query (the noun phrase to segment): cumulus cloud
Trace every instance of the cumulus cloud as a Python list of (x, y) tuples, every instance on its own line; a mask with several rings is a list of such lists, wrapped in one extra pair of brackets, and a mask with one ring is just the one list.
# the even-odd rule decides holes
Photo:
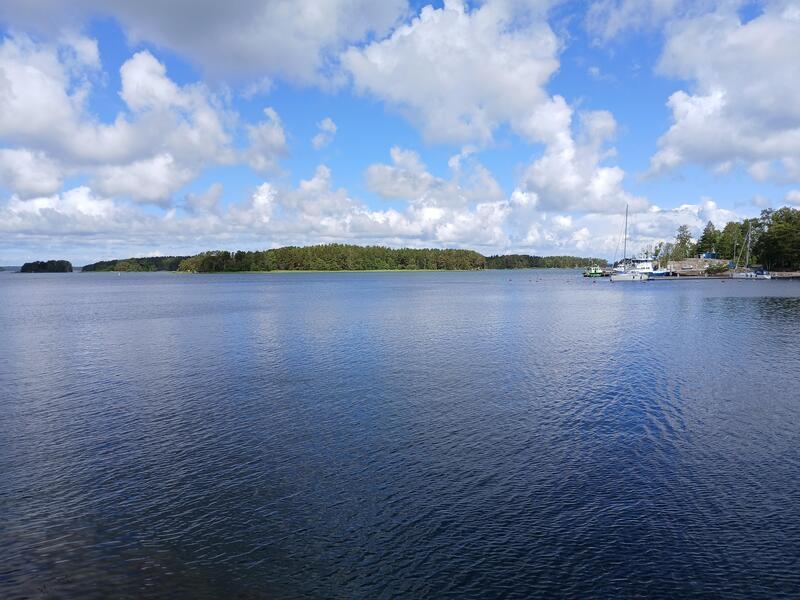
[(216, 0), (175, 0), (168, 2), (152, 0), (76, 0), (67, 4), (56, 0), (5, 0), (0, 6), (0, 20), (19, 26), (48, 30), (66, 24), (76, 28), (94, 16), (111, 16), (118, 20), (133, 43), (145, 41), (177, 51), (216, 76), (227, 78), (270, 75), (302, 83), (311, 83), (321, 80), (337, 53), (349, 43), (359, 42), (372, 34), (383, 35), (406, 11), (406, 0), (325, 0), (241, 0), (231, 3), (221, 3)]
[(312, 146), (318, 150), (330, 144), (333, 140), (337, 131), (337, 126), (331, 118), (327, 117), (317, 124), (318, 132), (312, 139)]
[(691, 91), (679, 90), (670, 97), (667, 104), (672, 113), (673, 124), (659, 141), (659, 150), (651, 159), (651, 172), (660, 173), (688, 162), (701, 163), (724, 173), (737, 165), (743, 165), (757, 180), (774, 179), (800, 181), (800, 77), (800, 12), (792, 2), (767, 2), (762, 14), (745, 23), (731, 7), (722, 7), (710, 13), (673, 22), (667, 29), (668, 37), (658, 68), (661, 73), (681, 77), (694, 83)]
[(121, 166), (102, 166), (95, 171), (94, 188), (102, 194), (108, 196), (126, 196), (138, 201), (148, 202), (168, 206), (172, 201), (172, 194), (194, 178), (195, 174), (190, 168), (179, 165), (169, 153), (163, 153), (148, 159), (137, 161)]
[(581, 113), (577, 136), (572, 133), (574, 111), (561, 96), (555, 96), (552, 101), (540, 109), (541, 113), (533, 119), (531, 127), (536, 129), (536, 135), (546, 142), (545, 152), (527, 168), (523, 181), (523, 191), (533, 194), (540, 208), (568, 212), (617, 213), (623, 212), (627, 204), (633, 212), (646, 210), (649, 205), (646, 199), (634, 196), (625, 190), (622, 185), (626, 173), (619, 166), (605, 166), (604, 161), (615, 153), (605, 146), (616, 133), (616, 123), (611, 113), (604, 111), (592, 111)]
[(50, 44), (19, 36), (5, 38), (0, 45), (0, 137), (12, 147), (3, 150), (0, 169), (1, 181), (21, 197), (56, 192), (65, 172), (88, 176), (101, 194), (126, 195), (138, 201), (168, 203), (171, 194), (209, 165), (232, 162), (234, 156), (230, 133), (225, 126), (226, 116), (218, 101), (200, 84), (179, 86), (168, 77), (164, 65), (147, 51), (136, 53), (120, 68), (120, 96), (127, 108), (110, 123), (98, 121), (87, 108), (87, 100), (92, 88), (90, 73), (97, 65), (96, 44), (83, 38), (67, 38), (65, 42)]
[[(496, 0), (471, 9), (457, 1), (448, 2), (440, 9), (426, 6), (410, 24), (396, 29), (389, 38), (346, 52), (341, 62), (352, 75), (356, 89), (376, 96), (397, 107), (421, 128), (423, 136), (432, 141), (488, 143), (497, 127), (506, 123), (525, 140), (545, 144), (545, 153), (527, 168), (522, 191), (534, 194), (541, 207), (552, 210), (571, 211), (621, 212), (628, 203), (634, 211), (646, 209), (647, 201), (633, 196), (623, 189), (624, 170), (605, 164), (614, 153), (603, 146), (613, 135), (617, 126), (611, 114), (603, 110), (582, 114), (580, 127), (573, 127), (573, 110), (561, 96), (550, 97), (543, 87), (558, 67), (558, 41), (544, 19), (545, 6)], [(432, 185), (415, 174), (416, 165), (372, 166), (367, 173), (367, 184), (386, 197), (421, 191), (409, 188)], [(579, 130), (579, 140), (573, 134), (573, 128)]]
[(386, 199), (413, 199), (422, 197), (434, 187), (441, 186), (443, 182), (428, 173), (425, 166), (416, 152), (397, 147), (393, 147), (390, 152), (393, 165), (381, 164), (374, 164), (369, 166), (365, 173), (367, 188)]
[[(0, 249), (34, 247), (43, 242), (75, 247), (137, 248), (141, 251), (192, 252), (213, 247), (256, 247), (336, 241), (418, 246), (461, 246), (496, 252), (611, 254), (619, 238), (622, 211), (627, 203), (635, 214), (632, 227), (633, 247), (673, 236), (678, 223), (700, 229), (706, 220), (729, 216), (709, 199), (665, 211), (624, 190), (625, 171), (613, 164), (616, 121), (607, 110), (578, 110), (560, 96), (550, 96), (545, 87), (559, 67), (560, 42), (546, 22), (547, 1), (495, 0), (471, 4), (449, 0), (441, 8), (425, 7), (406, 24), (392, 30), (407, 8), (405, 2), (249, 0), (224, 7), (206, 0), (189, 4), (78, 0), (76, 22), (53, 18), (77, 31), (86, 14), (109, 14), (118, 18), (132, 40), (146, 40), (172, 49), (224, 78), (253, 74), (259, 81), (244, 91), (251, 99), (267, 90), (275, 78), (322, 85), (336, 75), (339, 61), (357, 91), (377, 98), (400, 111), (431, 141), (456, 142), (463, 149), (448, 161), (449, 172), (434, 174), (414, 150), (392, 147), (389, 161), (368, 165), (364, 174), (367, 188), (387, 202), (375, 209), (336, 185), (332, 171), (323, 164), (296, 185), (272, 179), (288, 151), (287, 133), (278, 112), (267, 106), (259, 123), (244, 123), (227, 102), (203, 84), (179, 84), (151, 51), (137, 52), (120, 67), (120, 113), (103, 121), (90, 111), (92, 88), (103, 78), (96, 40), (59, 30), (45, 42), (22, 36), (5, 37), (0, 45), (0, 140), (0, 184), (12, 192), (0, 208)], [(767, 30), (740, 36), (741, 31), (762, 19), (778, 23), (778, 43), (794, 51), (792, 13), (775, 8), (747, 24), (722, 19), (735, 42), (730, 49), (709, 33), (698, 43), (707, 66), (690, 64), (692, 48), (672, 47), (702, 16), (680, 12), (679, 3), (653, 0), (655, 21), (672, 5), (681, 18), (671, 27), (660, 69), (694, 81), (696, 88), (673, 95), (674, 128), (663, 138), (653, 168), (661, 170), (699, 159), (723, 170), (744, 161), (754, 177), (765, 179), (800, 171), (800, 159), (792, 137), (797, 102), (783, 106), (771, 96), (758, 97), (758, 76), (743, 90), (734, 89), (733, 65), (752, 36), (770, 39)], [(525, 169), (510, 196), (478, 158), (500, 127), (544, 148)], [(221, 183), (175, 201), (174, 196), (209, 166), (244, 163), (266, 178), (243, 198), (224, 204)], [(0, 7), (0, 15), (36, 24), (45, 10), (58, 17), (64, 3), (9, 0)], [(597, 36), (606, 38), (626, 29), (648, 26), (632, 2), (605, 2), (627, 14)], [(318, 150), (332, 142), (338, 128), (331, 118), (320, 121), (311, 145)], [(767, 127), (762, 149), (746, 154), (737, 136), (749, 141), (759, 127)], [(778, 90), (792, 101), (795, 79), (788, 78)], [(62, 191), (63, 182), (76, 175), (87, 184)], [(196, 26), (185, 28), (185, 11), (191, 10)], [(783, 56), (777, 48), (766, 48), (763, 57)], [(797, 66), (779, 62), (791, 76)], [(715, 18), (731, 17), (719, 10)]]
[(37, 152), (22, 148), (15, 149), (0, 149), (0, 184), (14, 191), (23, 198), (40, 195), (48, 195), (56, 192), (60, 189), (64, 174), (60, 165), (41, 151)]
[[(249, 197), (224, 207), (220, 204), (222, 186), (214, 185), (201, 194), (189, 195), (181, 209), (170, 209), (159, 215), (83, 186), (61, 193), (24, 200), (14, 195), (0, 207), (1, 250), (4, 245), (33, 246), (42, 239), (78, 247), (103, 242), (146, 249), (191, 246), (193, 251), (216, 246), (261, 247), (289, 244), (342, 241), (420, 246), (502, 247), (510, 243), (503, 226), (512, 208), (503, 198), (477, 197), (477, 187), (462, 187), (456, 180), (463, 177), (472, 182), (462, 165), (449, 181), (432, 177), (416, 156), (417, 176), (431, 184), (419, 195), (404, 199), (402, 208), (372, 209), (334, 184), (331, 170), (323, 165), (296, 186), (283, 186), (267, 181), (257, 186)], [(402, 158), (402, 151), (396, 150), (396, 169), (410, 164)], [(421, 184), (411, 189), (424, 190)]]
[(58, 236), (80, 236), (87, 235), (96, 236), (123, 230), (126, 222), (132, 229), (146, 217), (128, 207), (97, 195), (89, 187), (81, 186), (62, 193), (25, 200), (13, 195), (0, 212), (0, 231), (23, 238), (30, 237), (37, 240), (43, 237)]
[(261, 173), (275, 171), (278, 166), (278, 160), (286, 154), (287, 150), (285, 132), (280, 118), (275, 110), (271, 106), (263, 110), (266, 119), (256, 124), (247, 126), (247, 132), (249, 143), (249, 147), (246, 153), (246, 158), (253, 169)]
[(479, 163), (469, 160), (470, 152), (463, 152), (451, 158), (449, 162), (451, 177), (447, 179), (434, 176), (429, 172), (417, 153), (411, 150), (393, 147), (390, 152), (392, 165), (378, 163), (369, 166), (364, 174), (368, 189), (387, 199), (400, 199), (416, 205), (427, 205), (441, 207), (460, 207), (467, 206), (471, 203), (502, 200), (503, 193), (498, 183), (487, 169)]
[[(330, 169), (321, 164), (310, 177), (291, 187), (266, 181), (256, 187), (246, 199), (225, 206), (221, 204), (222, 185), (214, 184), (203, 193), (187, 196), (182, 206), (158, 213), (99, 193), (86, 186), (26, 200), (13, 196), (0, 206), (0, 253), (38, 251), (44, 239), (49, 247), (61, 247), (95, 257), (101, 247), (104, 256), (140, 254), (157, 249), (164, 254), (189, 253), (216, 247), (235, 249), (329, 242), (376, 243), (400, 246), (472, 247), (487, 253), (516, 251), (543, 254), (583, 254), (613, 256), (622, 232), (622, 216), (598, 213), (572, 214), (539, 208), (535, 195), (516, 188), (509, 198), (490, 186), (471, 187), (482, 166), (472, 158), (464, 159), (447, 179), (433, 176), (415, 154), (395, 148), (391, 169), (408, 170), (402, 177), (419, 177), (420, 183), (407, 186), (397, 208), (373, 209), (335, 185)], [(631, 217), (629, 248), (637, 251), (662, 239), (672, 239), (679, 224), (688, 224), (697, 236), (709, 218), (719, 225), (738, 216), (705, 199), (699, 203), (668, 210), (655, 207)]]
[(396, 107), (419, 127), (427, 140), (463, 143), (471, 141), (488, 142), (498, 125), (507, 123), (524, 135), (530, 130), (525, 124), (533, 109), (549, 100), (544, 86), (558, 67), (558, 40), (533, 3), (522, 3), (491, 0), (471, 10), (458, 0), (448, 0), (440, 10), (427, 5), (410, 24), (397, 28), (390, 37), (359, 48), (350, 48), (342, 57), (342, 65), (349, 72), (358, 91), (370, 94)]

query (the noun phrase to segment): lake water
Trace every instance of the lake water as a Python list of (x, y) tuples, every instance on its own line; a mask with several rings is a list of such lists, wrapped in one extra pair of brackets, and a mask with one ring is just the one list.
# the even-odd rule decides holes
[(234, 275), (115, 274), (0, 275), (0, 597), (186, 597), (295, 598), (634, 596), (797, 597), (800, 592), (800, 281), (687, 281), (620, 284), (584, 279), (574, 271)]

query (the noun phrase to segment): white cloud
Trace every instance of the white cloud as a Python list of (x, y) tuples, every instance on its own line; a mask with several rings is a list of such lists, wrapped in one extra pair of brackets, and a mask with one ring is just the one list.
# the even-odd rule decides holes
[[(231, 162), (234, 158), (230, 134), (225, 125), (227, 118), (216, 99), (201, 85), (177, 86), (167, 75), (164, 65), (147, 52), (138, 52), (121, 66), (121, 96), (129, 110), (121, 113), (110, 123), (99, 122), (87, 109), (87, 99), (92, 87), (87, 69), (93, 70), (98, 59), (94, 54), (95, 43), (70, 37), (69, 46), (38, 43), (26, 37), (5, 38), (0, 45), (0, 137), (11, 146), (3, 154), (3, 182), (22, 197), (55, 192), (64, 172), (90, 176), (101, 193), (128, 195), (138, 200), (164, 203), (172, 193), (208, 165)], [(30, 172), (34, 167), (41, 173), (38, 177)]]
[(82, 186), (62, 193), (23, 201), (14, 195), (0, 211), (0, 229), (10, 235), (37, 240), (43, 237), (98, 235), (121, 230), (127, 222), (132, 228), (139, 219), (136, 212), (109, 199), (97, 196), (88, 187)]
[(97, 191), (106, 196), (119, 196), (130, 197), (139, 201), (150, 202), (167, 206), (171, 203), (171, 195), (194, 178), (195, 174), (190, 168), (179, 165), (169, 153), (164, 153), (145, 160), (137, 161), (121, 166), (104, 166), (96, 170), (93, 185)]
[(800, 208), (800, 190), (790, 190), (785, 197), (785, 201), (789, 204), (795, 207)]
[(523, 178), (523, 190), (536, 195), (540, 209), (602, 213), (621, 213), (628, 204), (632, 211), (645, 211), (650, 204), (643, 198), (633, 196), (622, 187), (625, 172), (618, 166), (604, 166), (604, 161), (615, 153), (605, 146), (615, 135), (616, 123), (612, 115), (605, 110), (580, 113), (580, 124), (577, 139), (572, 132), (573, 111), (560, 96), (556, 96), (533, 121), (533, 126), (538, 129), (537, 136), (546, 141), (545, 153), (528, 167)]
[[(290, 188), (269, 182), (261, 183), (246, 200), (223, 207), (220, 203), (222, 188), (217, 183), (201, 194), (187, 196), (183, 210), (171, 209), (160, 214), (126, 202), (101, 195), (84, 186), (53, 195), (24, 200), (14, 195), (0, 207), (0, 252), (39, 252), (44, 239), (49, 247), (61, 247), (96, 258), (101, 248), (104, 256), (125, 256), (157, 250), (164, 254), (189, 253), (212, 248), (257, 248), (326, 242), (377, 243), (399, 246), (468, 247), (488, 253), (515, 251), (542, 254), (575, 254), (613, 256), (621, 238), (622, 216), (597, 213), (577, 215), (539, 208), (536, 195), (516, 189), (510, 198), (486, 196), (480, 199), (458, 183), (461, 178), (471, 180), (471, 172), (481, 168), (471, 159), (448, 179), (432, 176), (414, 155), (402, 150), (392, 167), (401, 168), (398, 164), (412, 167), (426, 184), (407, 188), (422, 193), (404, 200), (399, 208), (374, 210), (334, 185), (331, 170), (320, 165), (311, 177)], [(688, 224), (697, 236), (709, 218), (721, 227), (727, 220), (741, 217), (718, 207), (713, 201), (707, 199), (666, 211), (653, 206), (648, 212), (631, 215), (629, 247), (633, 253), (661, 239), (672, 239), (679, 224)]]
[(62, 56), (65, 62), (71, 62), (78, 68), (82, 68), (97, 69), (101, 68), (101, 64), (97, 40), (72, 32), (64, 32), (61, 37)]
[(661, 73), (684, 78), (694, 83), (692, 91), (677, 90), (669, 99), (668, 105), (672, 112), (673, 124), (659, 141), (659, 150), (651, 160), (651, 172), (658, 173), (691, 161), (725, 171), (742, 164), (757, 180), (774, 179), (800, 181), (800, 74), (800, 16), (795, 5), (787, 2), (767, 2), (763, 14), (744, 23), (732, 7), (724, 6), (714, 12), (673, 22), (667, 29), (668, 37), (658, 68)]
[(312, 139), (312, 146), (318, 150), (330, 144), (333, 140), (337, 131), (337, 127), (334, 121), (331, 118), (327, 117), (317, 124), (318, 132)]
[(451, 142), (488, 142), (499, 125), (507, 123), (524, 135), (530, 130), (525, 124), (534, 109), (549, 99), (544, 86), (558, 67), (558, 41), (540, 11), (528, 4), (491, 0), (470, 11), (461, 1), (448, 0), (440, 10), (427, 5), (412, 22), (395, 30), (390, 37), (361, 48), (350, 48), (342, 57), (343, 66), (348, 70), (358, 91), (371, 94), (396, 107), (419, 127), (427, 140)]
[(375, 164), (369, 166), (365, 173), (367, 188), (386, 199), (415, 199), (423, 196), (433, 187), (442, 185), (442, 182), (427, 172), (417, 153), (397, 147), (393, 147), (390, 152), (393, 165)]
[(84, 106), (91, 87), (86, 79), (60, 60), (59, 47), (36, 43), (24, 38), (5, 38), (0, 47), (0, 134), (7, 142), (39, 150), (65, 163), (83, 165), (118, 163), (139, 160), (166, 150), (177, 158), (207, 159), (225, 154), (229, 140), (212, 100), (202, 86), (179, 87), (166, 77), (164, 67), (148, 52), (137, 53), (121, 67), (122, 95), (132, 112), (119, 114), (112, 124), (97, 122)]
[(452, 177), (448, 179), (439, 178), (429, 172), (416, 152), (393, 146), (390, 152), (393, 165), (375, 164), (369, 166), (365, 173), (367, 188), (386, 199), (402, 199), (414, 205), (444, 207), (462, 207), (477, 203), (502, 200), (503, 193), (498, 183), (487, 169), (475, 161), (469, 159), (469, 152), (459, 154), (451, 158), (449, 162)]
[(265, 173), (277, 170), (278, 166), (278, 160), (286, 154), (287, 150), (285, 132), (280, 118), (275, 110), (271, 106), (263, 110), (266, 119), (254, 125), (247, 126), (247, 131), (249, 142), (249, 147), (246, 153), (247, 160), (252, 168), (258, 172)]
[(56, 0), (5, 0), (0, 6), (0, 20), (13, 25), (49, 30), (66, 25), (78, 28), (95, 16), (112, 16), (120, 22), (131, 42), (147, 41), (176, 51), (216, 76), (227, 78), (268, 75), (308, 84), (321, 80), (340, 49), (364, 39), (372, 33), (382, 36), (406, 11), (406, 0), (325, 0), (241, 0), (231, 3), (221, 3), (216, 0), (194, 0), (190, 2), (167, 2), (152, 0), (77, 0), (67, 3)]
[(14, 191), (22, 197), (53, 194), (59, 190), (64, 176), (63, 170), (58, 164), (42, 152), (36, 152), (25, 149), (0, 149), (0, 184)]
[(167, 77), (165, 66), (154, 58), (149, 52), (143, 51), (137, 53), (122, 65), (120, 72), (122, 87), (120, 95), (127, 105), (134, 111), (165, 109), (185, 104), (185, 100), (176, 84)]

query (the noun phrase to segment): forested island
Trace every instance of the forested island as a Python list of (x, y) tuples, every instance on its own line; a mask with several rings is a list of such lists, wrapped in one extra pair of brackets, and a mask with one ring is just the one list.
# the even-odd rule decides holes
[(339, 244), (327, 244), (305, 247), (286, 247), (261, 251), (216, 251), (203, 253), (183, 260), (177, 270), (187, 272), (301, 271), (328, 271), (403, 270), (476, 270), (502, 268), (565, 267), (585, 266), (589, 264), (606, 264), (606, 260), (580, 257), (538, 257), (518, 255), (507, 261), (502, 257), (494, 256), (488, 258), (476, 251), (453, 249), (396, 249), (380, 246), (363, 246)]
[(165, 257), (148, 257), (101, 261), (87, 265), (82, 268), (82, 272), (114, 272), (118, 271), (129, 272), (174, 271), (178, 270), (180, 263), (187, 258), (187, 256), (167, 256)]
[(158, 271), (175, 271), (204, 273), (223, 272), (320, 271), (417, 270), (468, 270), (552, 267), (563, 268), (583, 267), (593, 264), (605, 266), (607, 262), (603, 259), (566, 256), (546, 257), (523, 255), (495, 256), (487, 257), (473, 250), (391, 248), (380, 246), (363, 246), (343, 244), (326, 244), (301, 247), (292, 246), (260, 251), (209, 251), (193, 256), (148, 257), (101, 261), (87, 265), (81, 269), (86, 272), (131, 271), (135, 272)]
[(21, 273), (60, 273), (73, 272), (72, 264), (68, 261), (64, 260), (50, 260), (46, 261), (34, 261), (23, 264), (20, 270)]

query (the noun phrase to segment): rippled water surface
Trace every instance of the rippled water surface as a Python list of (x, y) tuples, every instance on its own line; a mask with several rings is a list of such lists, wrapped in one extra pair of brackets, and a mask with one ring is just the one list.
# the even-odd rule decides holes
[(800, 596), (800, 281), (696, 281), (619, 284), (583, 279), (573, 271), (516, 271), (512, 272), (223, 275), (116, 274), (0, 275), (0, 597), (182, 596), (373, 598), (387, 597), (682, 596), (706, 594), (751, 597)]

